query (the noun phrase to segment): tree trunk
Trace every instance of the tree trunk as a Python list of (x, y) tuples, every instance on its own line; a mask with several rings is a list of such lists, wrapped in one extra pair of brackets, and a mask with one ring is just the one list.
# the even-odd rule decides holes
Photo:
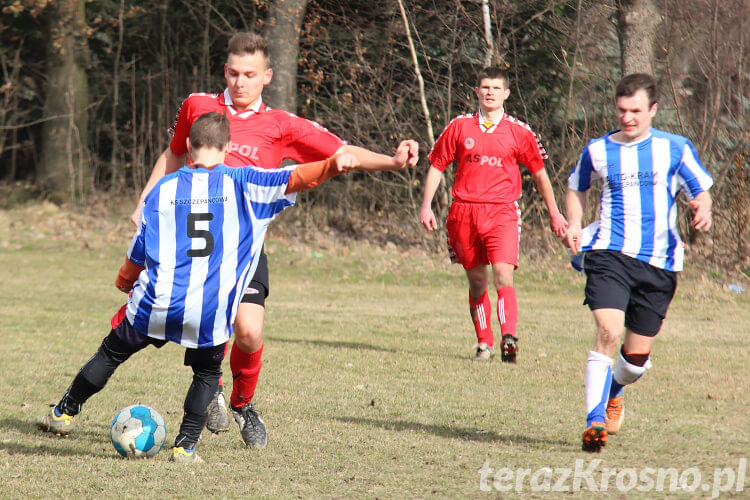
[(76, 200), (92, 189), (92, 179), (88, 158), (88, 86), (85, 72), (87, 53), (86, 39), (83, 32), (85, 25), (85, 0), (58, 0), (54, 5), (50, 23), (47, 59), (47, 82), (44, 115), (47, 120), (43, 124), (40, 164), (37, 169), (39, 185), (56, 201)]
[(308, 0), (277, 0), (271, 6), (263, 33), (264, 37), (267, 41), (274, 75), (271, 84), (264, 90), (264, 99), (270, 107), (296, 112), (297, 64), (299, 36), (302, 22)]
[(483, 18), (484, 34), (486, 44), (485, 51), (484, 66), (489, 68), (492, 63), (494, 48), (491, 25), (491, 18), (488, 0), (481, 0), (481, 6)]
[(634, 73), (654, 74), (654, 48), (656, 28), (662, 19), (653, 1), (654, 0), (617, 0), (618, 18), (618, 35), (621, 52), (621, 68), (623, 76)]

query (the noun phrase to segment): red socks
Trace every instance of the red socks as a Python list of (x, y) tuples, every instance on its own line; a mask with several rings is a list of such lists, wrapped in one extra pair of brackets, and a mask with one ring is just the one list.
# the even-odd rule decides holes
[[(488, 293), (485, 289), (483, 296), (477, 299), (469, 295), (470, 313), (477, 337), (479, 343), (485, 343), (489, 346), (494, 346), (494, 336), (490, 325), (491, 311), (491, 306)], [(501, 328), (502, 335), (509, 334), (517, 338), (516, 329), (518, 317), (517, 306), (517, 300), (514, 287), (508, 286), (497, 290), (498, 295), (497, 312)]]
[(469, 295), (470, 314), (474, 325), (478, 343), (484, 343), (491, 347), (494, 345), (494, 336), (491, 327), (491, 306), (488, 293), (485, 289), (483, 296), (477, 299)]
[(510, 286), (506, 286), (497, 290), (498, 296), (498, 317), (501, 327), (502, 336), (508, 334), (516, 337), (516, 329), (518, 316), (517, 307), (517, 300), (514, 287)]
[(232, 347), (230, 358), (230, 365), (233, 377), (233, 384), (232, 393), (230, 399), (230, 404), (235, 407), (241, 407), (251, 401), (257, 384), (262, 364), (261, 357), (263, 349), (263, 343), (257, 351), (251, 353), (247, 353), (241, 350), (235, 342)]

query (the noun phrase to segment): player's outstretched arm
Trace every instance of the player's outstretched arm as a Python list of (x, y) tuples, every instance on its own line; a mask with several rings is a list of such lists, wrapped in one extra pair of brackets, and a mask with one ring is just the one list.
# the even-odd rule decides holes
[(285, 193), (288, 194), (316, 187), (325, 181), (339, 174), (353, 170), (360, 167), (360, 163), (357, 157), (348, 153), (341, 153), (322, 161), (308, 163), (299, 165), (291, 172)]
[(389, 156), (374, 152), (364, 148), (350, 145), (343, 145), (335, 154), (348, 153), (353, 154), (360, 162), (359, 170), (370, 171), (376, 171), (399, 170), (407, 167), (416, 165), (419, 158), (419, 147), (417, 142), (413, 140), (405, 140), (400, 142), (393, 156)]
[(697, 230), (708, 231), (712, 224), (712, 213), (711, 209), (712, 205), (712, 200), (710, 194), (706, 191), (705, 191), (695, 196), (696, 197), (688, 203), (693, 211), (693, 218), (691, 222), (692, 227)]
[(567, 247), (574, 253), (579, 253), (582, 243), (582, 217), (586, 201), (586, 193), (570, 189), (566, 192), (566, 211), (568, 218), (568, 226), (565, 235), (565, 242)]
[(559, 237), (565, 236), (568, 224), (565, 218), (560, 212), (557, 206), (553, 189), (545, 168), (543, 168), (532, 175), (538, 191), (542, 197), (546, 205), (550, 219), (550, 227), (554, 234)]
[(146, 197), (151, 190), (162, 177), (179, 169), (183, 164), (186, 158), (186, 155), (177, 156), (168, 146), (167, 149), (160, 155), (155, 164), (151, 174), (144, 188), (143, 189), (136, 207), (131, 215), (130, 220), (133, 225), (137, 227), (140, 222), (140, 216), (143, 203)]
[(442, 172), (434, 167), (431, 166), (425, 178), (425, 185), (422, 204), (420, 212), (420, 223), (429, 231), (433, 231), (437, 229), (437, 222), (431, 206), (432, 201), (442, 179)]

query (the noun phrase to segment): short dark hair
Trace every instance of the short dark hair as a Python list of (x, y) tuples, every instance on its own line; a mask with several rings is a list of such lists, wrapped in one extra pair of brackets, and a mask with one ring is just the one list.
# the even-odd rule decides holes
[(231, 37), (227, 46), (227, 57), (232, 54), (236, 55), (253, 54), (257, 52), (261, 52), (265, 59), (266, 65), (270, 66), (270, 56), (267, 42), (263, 37), (255, 33), (249, 32), (238, 32)]
[(508, 85), (509, 87), (510, 79), (508, 74), (505, 70), (495, 67), (485, 67), (478, 73), (476, 83), (476, 87), (479, 87), (483, 79), (502, 79), (507, 89)]
[(220, 150), (224, 148), (229, 141), (230, 135), (230, 129), (228, 119), (222, 114), (215, 112), (209, 112), (200, 116), (192, 125), (190, 129), (189, 136), (193, 149), (214, 148)]
[(638, 90), (644, 90), (648, 96), (649, 102), (649, 108), (653, 106), (657, 101), (658, 93), (656, 80), (652, 75), (644, 73), (636, 73), (625, 76), (617, 83), (616, 90), (616, 98), (633, 96)]

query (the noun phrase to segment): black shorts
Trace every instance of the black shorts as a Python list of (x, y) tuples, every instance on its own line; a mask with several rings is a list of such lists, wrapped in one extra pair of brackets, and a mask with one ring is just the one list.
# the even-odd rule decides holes
[(115, 351), (125, 353), (132, 354), (141, 350), (149, 345), (153, 345), (157, 348), (163, 347), (167, 342), (167, 340), (157, 339), (138, 333), (123, 313), (120, 318), (120, 322), (115, 326), (109, 336), (111, 344)]
[[(110, 333), (104, 340), (110, 349), (123, 354), (131, 355), (150, 345), (160, 348), (164, 346), (168, 341), (167, 340), (157, 339), (138, 333), (128, 319), (123, 316), (121, 321)], [(220, 367), (224, 354), (226, 342), (222, 344), (210, 347), (202, 348), (186, 348), (184, 359), (184, 366), (192, 366), (215, 365)]]
[(263, 247), (260, 255), (257, 268), (253, 277), (244, 292), (241, 303), (252, 303), (264, 306), (265, 299), (269, 294), (269, 278), (267, 258)]
[(676, 290), (677, 280), (677, 273), (658, 268), (619, 252), (604, 250), (595, 250), (584, 253), (583, 268), (587, 277), (584, 303), (592, 310), (607, 308), (617, 309), (625, 312), (625, 326), (632, 332), (646, 336), (656, 336)]

